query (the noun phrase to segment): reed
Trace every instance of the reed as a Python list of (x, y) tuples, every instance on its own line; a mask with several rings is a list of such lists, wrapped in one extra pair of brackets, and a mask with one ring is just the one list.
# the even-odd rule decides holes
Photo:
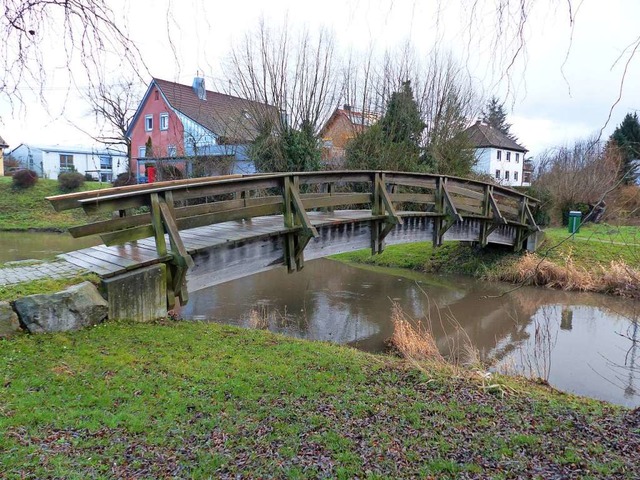
[(406, 316), (398, 304), (394, 302), (392, 312), (392, 319), (394, 326), (394, 331), (390, 341), (392, 347), (400, 353), (405, 358), (415, 361), (434, 361), (438, 363), (445, 363), (445, 359), (440, 353), (432, 333), (430, 322), (425, 325), (421, 322), (411, 322)]

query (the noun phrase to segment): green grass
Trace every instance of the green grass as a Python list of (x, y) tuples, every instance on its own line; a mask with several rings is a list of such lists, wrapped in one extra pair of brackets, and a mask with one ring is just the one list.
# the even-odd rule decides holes
[[(469, 275), (477, 277), (495, 277), (500, 271), (510, 267), (524, 252), (517, 254), (508, 247), (492, 246), (482, 249), (454, 242), (446, 242), (440, 247), (434, 249), (430, 241), (412, 244), (388, 246), (381, 255), (372, 256), (369, 250), (363, 250), (336, 255), (332, 258), (342, 261), (388, 267), (405, 268), (419, 271)], [(549, 228), (545, 230), (546, 239), (536, 253), (559, 265), (564, 265), (569, 256), (575, 265), (590, 270), (608, 267), (611, 261), (620, 260), (635, 268), (640, 267), (640, 227), (615, 227), (608, 225), (594, 225), (590, 224), (581, 228), (579, 233), (573, 236), (568, 233), (566, 228)]]
[(434, 249), (431, 241), (409, 244), (388, 246), (382, 254), (372, 256), (370, 250), (363, 250), (335, 255), (334, 259), (350, 263), (359, 263), (384, 267), (403, 268), (425, 272), (434, 272), (452, 274), (461, 274), (481, 277), (491, 270), (499, 268), (503, 263), (519, 257), (509, 249), (499, 247), (480, 249), (461, 244), (457, 242), (446, 242), (441, 246)]
[(264, 332), (200, 323), (152, 324), (110, 323), (75, 333), (23, 336), (0, 342), (0, 460), (5, 478), (217, 478), (221, 477), (336, 478), (461, 477), (596, 477), (602, 475), (633, 478), (640, 458), (639, 415), (611, 405), (562, 394), (521, 380), (497, 378), (508, 393), (504, 397), (486, 392), (469, 374), (453, 376), (448, 367), (428, 366), (419, 369), (394, 358), (375, 356), (343, 347), (291, 339)]
[(538, 251), (539, 255), (546, 256), (549, 260), (560, 263), (570, 256), (576, 265), (589, 269), (599, 266), (608, 266), (612, 260), (620, 260), (633, 267), (640, 267), (640, 228), (631, 226), (613, 226), (605, 224), (589, 224), (580, 228), (579, 232), (573, 236), (568, 233), (567, 228), (550, 228), (545, 230), (546, 240), (542, 248)]
[(84, 274), (73, 277), (67, 278), (58, 278), (56, 279), (50, 278), (21, 283), (13, 285), (0, 286), (0, 301), (13, 301), (19, 298), (34, 294), (46, 294), (58, 292), (70, 286), (78, 284), (85, 281), (89, 281), (97, 285), (99, 284), (99, 277), (94, 274)]
[[(26, 189), (13, 189), (12, 177), (0, 177), (0, 230), (25, 230), (34, 229), (63, 231), (72, 226), (87, 223), (88, 218), (81, 209), (62, 212), (56, 212), (45, 197), (62, 194), (58, 187), (57, 180), (39, 179), (34, 187)], [(86, 182), (81, 189), (90, 190), (109, 187), (108, 183)]]

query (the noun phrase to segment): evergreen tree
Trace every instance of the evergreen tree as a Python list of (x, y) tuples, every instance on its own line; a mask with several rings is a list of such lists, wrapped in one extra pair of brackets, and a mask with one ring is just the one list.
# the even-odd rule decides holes
[(640, 124), (636, 113), (632, 114), (628, 113), (624, 118), (622, 122), (615, 130), (609, 139), (609, 143), (615, 145), (619, 150), (621, 156), (620, 177), (625, 184), (631, 184), (635, 183), (638, 177), (638, 173), (632, 161), (640, 159)]
[(515, 136), (510, 133), (511, 124), (506, 122), (507, 115), (504, 109), (504, 104), (499, 102), (498, 98), (494, 96), (490, 99), (485, 107), (482, 111), (482, 121), (495, 129), (503, 133), (512, 140), (516, 140)]
[(417, 171), (422, 169), (420, 158), (421, 149), (420, 145), (425, 125), (422, 119), (409, 81), (405, 81), (400, 90), (392, 94), (387, 105), (386, 112), (379, 122), (349, 142), (346, 149), (346, 167), (353, 169), (374, 169), (408, 171)]
[(260, 133), (249, 149), (249, 157), (253, 159), (257, 170), (261, 172), (283, 172), (316, 171), (321, 168), (321, 155), (318, 139), (309, 123), (304, 121), (300, 129), (295, 129), (283, 124), (279, 133), (275, 135), (273, 126), (266, 125), (262, 128)]

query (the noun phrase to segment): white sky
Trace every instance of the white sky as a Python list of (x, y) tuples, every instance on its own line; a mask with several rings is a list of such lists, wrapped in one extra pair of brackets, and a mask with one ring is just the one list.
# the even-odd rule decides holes
[[(224, 2), (203, 0), (115, 0), (110, 3), (119, 17), (127, 20), (130, 35), (142, 53), (150, 74), (143, 73), (145, 88), (151, 75), (190, 84), (196, 70), (204, 71), (209, 87), (221, 76), (221, 64), (228, 53), (232, 41), (240, 39), (263, 18), (267, 24), (281, 25), (285, 19), (294, 27), (327, 28), (334, 32), (340, 51), (392, 48), (411, 40), (417, 51), (426, 57), (437, 39), (460, 60), (466, 62), (479, 92), (485, 96), (496, 95), (506, 99), (512, 130), (533, 156), (548, 148), (603, 130), (607, 137), (626, 113), (640, 108), (640, 52), (628, 69), (621, 102), (615, 108), (609, 124), (605, 127), (610, 108), (617, 98), (625, 60), (613, 66), (614, 62), (639, 35), (640, 0), (584, 0), (577, 12), (572, 42), (565, 0), (534, 0), (536, 8), (524, 33), (527, 51), (510, 70), (506, 71), (507, 59), (503, 49), (491, 46), (496, 27), (495, 16), (481, 9), (470, 15), (470, 0), (324, 0), (320, 2), (306, 2), (298, 0), (237, 0)], [(91, 140), (72, 125), (88, 129), (94, 128), (88, 109), (75, 91), (66, 92), (69, 81), (60, 70), (51, 69), (46, 90), (49, 105), (48, 112), (24, 89), (25, 108), (14, 111), (0, 98), (0, 134), (13, 148), (24, 142), (51, 144), (92, 144)], [(55, 59), (56, 47), (42, 46)], [(105, 71), (114, 71), (114, 80), (118, 68), (105, 64)], [(174, 57), (168, 38), (169, 30), (176, 53)], [(516, 24), (505, 20), (501, 26), (506, 29)], [(494, 0), (479, 0), (480, 5), (494, 4)], [(470, 18), (474, 19), (470, 39), (468, 24)], [(510, 32), (502, 38), (515, 38), (515, 32)], [(458, 3), (465, 3), (465, 10), (458, 10)]]

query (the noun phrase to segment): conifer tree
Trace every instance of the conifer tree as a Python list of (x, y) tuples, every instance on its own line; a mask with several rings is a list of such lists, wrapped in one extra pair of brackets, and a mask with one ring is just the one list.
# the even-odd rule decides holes
[(511, 124), (507, 123), (507, 115), (504, 109), (504, 104), (499, 102), (498, 98), (494, 96), (488, 102), (482, 112), (482, 121), (495, 129), (503, 133), (512, 140), (516, 140), (515, 136), (510, 133)]
[(638, 173), (634, 164), (634, 160), (640, 160), (640, 123), (636, 112), (632, 114), (628, 113), (624, 118), (622, 122), (615, 130), (608, 141), (618, 147), (621, 156), (620, 177), (625, 184), (633, 184), (638, 177)]

